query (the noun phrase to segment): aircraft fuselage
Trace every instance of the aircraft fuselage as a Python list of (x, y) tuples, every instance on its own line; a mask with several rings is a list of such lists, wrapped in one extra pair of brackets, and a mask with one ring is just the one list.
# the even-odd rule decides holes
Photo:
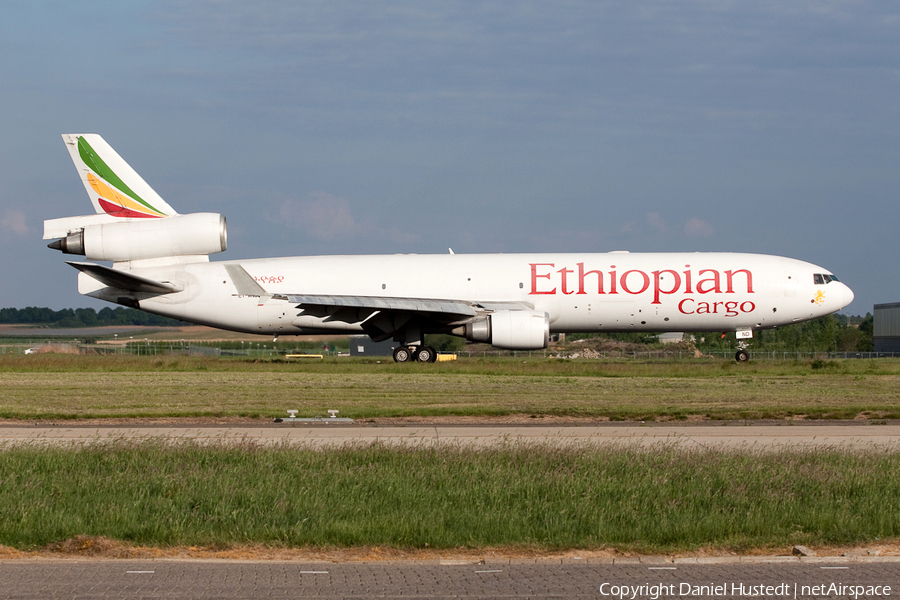
[[(140, 299), (142, 310), (230, 330), (277, 335), (361, 331), (361, 325), (305, 315), (280, 295), (299, 293), (332, 296), (456, 299), (478, 303), (522, 303), (549, 314), (551, 332), (694, 331), (757, 329), (776, 327), (814, 318), (839, 310), (852, 300), (852, 292), (825, 269), (804, 261), (768, 255), (729, 253), (604, 253), (598, 254), (392, 255), (297, 257), (197, 263), (136, 269), (132, 273), (180, 285), (184, 291)], [(229, 264), (239, 264), (267, 293), (262, 296), (242, 295), (224, 268)], [(81, 273), (80, 285), (97, 287), (95, 281)], [(108, 300), (102, 289), (81, 291)]]

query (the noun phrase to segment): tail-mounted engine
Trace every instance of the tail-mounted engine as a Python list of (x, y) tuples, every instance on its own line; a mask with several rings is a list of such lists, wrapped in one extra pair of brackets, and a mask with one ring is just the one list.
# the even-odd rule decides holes
[(503, 310), (479, 317), (463, 326), (454, 329), (452, 333), (466, 338), (471, 341), (488, 343), (499, 348), (515, 350), (534, 350), (547, 348), (549, 341), (549, 315), (543, 311), (513, 310)]
[(88, 260), (111, 261), (126, 261), (178, 256), (207, 255), (225, 251), (227, 244), (226, 220), (223, 215), (211, 213), (195, 213), (156, 219), (138, 219), (112, 223), (90, 224), (49, 244), (50, 248), (59, 250), (67, 254), (84, 255)]

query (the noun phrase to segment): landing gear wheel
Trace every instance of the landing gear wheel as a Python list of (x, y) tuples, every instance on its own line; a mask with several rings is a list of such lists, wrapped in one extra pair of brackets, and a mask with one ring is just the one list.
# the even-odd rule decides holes
[(749, 353), (745, 350), (741, 349), (736, 352), (735, 356), (735, 360), (739, 363), (749, 362), (750, 357)]
[(416, 354), (416, 360), (419, 362), (428, 363), (435, 362), (436, 358), (436, 354), (435, 350), (431, 347), (427, 346), (421, 346)]
[(402, 363), (409, 362), (413, 357), (412, 353), (409, 347), (405, 346), (401, 346), (394, 349), (393, 354), (393, 358), (395, 362)]

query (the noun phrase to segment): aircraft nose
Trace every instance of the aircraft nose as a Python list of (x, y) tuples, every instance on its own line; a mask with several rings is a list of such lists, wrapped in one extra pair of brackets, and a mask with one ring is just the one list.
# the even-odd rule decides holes
[(853, 292), (847, 285), (842, 283), (843, 288), (842, 301), (842, 308), (847, 306), (854, 300), (855, 296)]

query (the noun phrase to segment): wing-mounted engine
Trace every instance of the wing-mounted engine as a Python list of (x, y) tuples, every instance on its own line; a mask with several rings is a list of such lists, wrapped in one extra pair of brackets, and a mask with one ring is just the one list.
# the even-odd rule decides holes
[(98, 222), (97, 215), (83, 218), (75, 217), (45, 221), (44, 239), (60, 238), (47, 246), (67, 254), (82, 255), (90, 260), (111, 261), (128, 261), (179, 256), (202, 256), (223, 252), (227, 246), (227, 233), (225, 216), (213, 213), (195, 213), (152, 219), (117, 219), (111, 222)]
[(462, 326), (455, 328), (452, 333), (472, 341), (487, 343), (499, 348), (514, 350), (534, 350), (547, 348), (549, 343), (549, 315), (543, 311), (525, 310), (501, 310), (477, 318)]

